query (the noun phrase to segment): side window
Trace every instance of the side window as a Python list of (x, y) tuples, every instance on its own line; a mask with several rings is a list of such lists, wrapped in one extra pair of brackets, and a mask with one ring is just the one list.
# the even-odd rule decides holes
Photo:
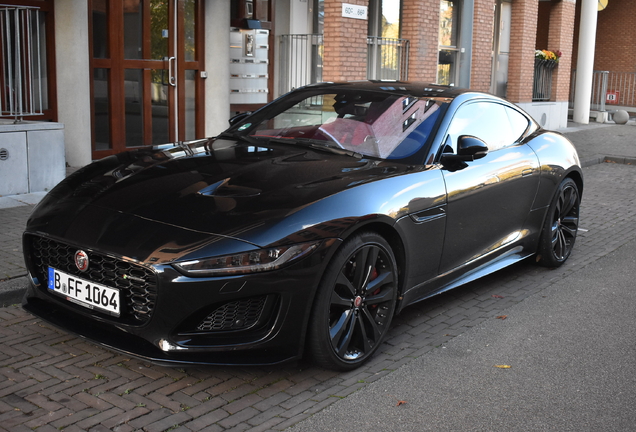
[(527, 129), (529, 125), (529, 121), (524, 115), (517, 111), (508, 107), (504, 107), (507, 114), (508, 118), (513, 139), (516, 141), (524, 134)]
[(491, 152), (514, 144), (526, 129), (528, 125), (528, 121), (522, 114), (503, 105), (496, 103), (483, 101), (464, 104), (456, 111), (448, 131), (447, 143), (455, 153), (457, 149), (457, 138), (462, 135), (471, 135), (482, 139), (487, 145)]

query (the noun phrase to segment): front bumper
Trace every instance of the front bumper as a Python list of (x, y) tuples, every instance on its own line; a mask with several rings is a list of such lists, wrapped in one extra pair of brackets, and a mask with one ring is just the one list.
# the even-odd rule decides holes
[[(42, 264), (36, 265), (25, 240), (25, 254), (31, 281), (23, 300), (23, 309), (58, 327), (92, 341), (106, 348), (162, 365), (194, 365), (198, 364), (237, 365), (275, 364), (298, 358), (302, 355), (307, 323), (316, 289), (329, 259), (339, 244), (338, 240), (326, 240), (310, 255), (288, 267), (274, 271), (233, 277), (197, 278), (184, 276), (168, 265), (150, 266), (138, 263), (156, 274), (156, 289), (152, 311), (144, 321), (135, 321), (124, 316), (114, 317), (82, 307), (48, 291)], [(107, 256), (100, 252), (90, 251), (95, 254)]]

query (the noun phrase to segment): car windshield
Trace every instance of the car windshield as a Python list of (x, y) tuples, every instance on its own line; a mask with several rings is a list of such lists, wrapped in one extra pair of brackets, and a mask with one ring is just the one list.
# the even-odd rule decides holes
[(247, 136), (260, 140), (264, 139), (288, 140), (290, 144), (305, 144), (309, 142), (314, 146), (343, 149), (367, 156), (385, 159), (400, 159), (413, 155), (424, 146), (432, 130), (440, 111), (440, 103), (434, 100), (383, 92), (344, 92), (340, 93), (315, 94), (275, 112), (267, 111), (264, 119), (254, 124), (252, 117), (236, 129), (247, 132)]

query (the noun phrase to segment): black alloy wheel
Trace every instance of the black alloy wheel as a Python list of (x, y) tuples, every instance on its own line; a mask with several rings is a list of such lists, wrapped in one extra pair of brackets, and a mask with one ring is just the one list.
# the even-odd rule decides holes
[(398, 278), (396, 261), (389, 245), (384, 238), (374, 233), (362, 233), (351, 238), (345, 242), (330, 262), (318, 290), (314, 304), (309, 329), (309, 349), (313, 361), (326, 368), (340, 370), (350, 370), (359, 366), (371, 357), (378, 348), (388, 331), (396, 307)]
[(539, 248), (539, 263), (544, 266), (549, 267), (557, 267), (563, 264), (569, 257), (573, 249), (578, 229), (579, 219), (579, 215), (580, 197), (577, 185), (571, 178), (567, 178), (562, 181), (552, 202), (548, 210), (546, 220), (543, 227)]

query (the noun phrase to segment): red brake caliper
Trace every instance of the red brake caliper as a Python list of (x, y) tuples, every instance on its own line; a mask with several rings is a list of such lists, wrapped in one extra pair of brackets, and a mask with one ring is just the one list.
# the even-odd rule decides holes
[[(368, 280), (372, 281), (376, 279), (379, 275), (379, 274), (376, 268), (374, 267), (371, 272), (370, 279)], [(372, 294), (372, 295), (376, 295), (381, 291), (380, 288), (377, 288)], [(377, 308), (377, 305), (372, 305), (371, 308), (373, 309)]]

